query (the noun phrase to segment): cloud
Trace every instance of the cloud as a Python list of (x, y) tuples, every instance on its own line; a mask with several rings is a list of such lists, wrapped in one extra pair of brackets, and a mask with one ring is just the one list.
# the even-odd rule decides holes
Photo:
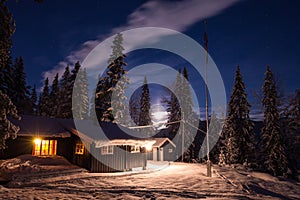
[[(141, 27), (160, 27), (169, 28), (178, 31), (185, 31), (192, 25), (197, 22), (216, 15), (220, 13), (225, 9), (233, 5), (239, 1), (237, 0), (201, 0), (179, 1), (163, 1), (153, 0), (145, 3), (138, 8), (129, 15), (126, 24), (122, 26), (114, 28), (111, 32), (111, 35), (129, 29)], [(54, 68), (43, 73), (43, 78), (48, 77), (51, 82), (56, 73), (62, 74), (67, 64), (73, 65), (77, 61), (83, 61), (84, 59), (94, 47), (98, 45), (106, 36), (102, 35), (95, 40), (90, 40), (83, 43), (79, 49), (72, 52), (66, 57), (64, 61), (59, 62)], [(148, 41), (152, 38), (150, 33), (144, 33), (146, 34), (141, 37), (134, 34), (135, 42), (129, 45), (134, 49), (134, 46)], [(110, 50), (110, 46), (107, 46), (107, 51)], [(108, 60), (108, 57), (104, 57), (103, 60)], [(130, 48), (125, 50), (130, 51)], [(149, 34), (149, 37), (146, 35)]]

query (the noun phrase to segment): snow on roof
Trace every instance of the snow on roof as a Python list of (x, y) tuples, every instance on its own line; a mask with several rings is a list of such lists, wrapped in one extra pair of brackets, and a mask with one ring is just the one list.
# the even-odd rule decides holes
[(17, 134), (19, 136), (29, 136), (50, 137), (69, 137), (71, 136), (70, 132), (60, 125), (56, 119), (47, 117), (37, 116), (21, 115), (21, 120), (11, 119), (12, 123), (21, 128)]
[(145, 146), (151, 144), (151, 145), (155, 143), (154, 139), (149, 139), (142, 132), (138, 132), (116, 124), (117, 123), (104, 122), (100, 122), (99, 125), (95, 122), (91, 120), (79, 120), (54, 118), (38, 116), (21, 115), (21, 121), (12, 119), (12, 122), (16, 125), (20, 127), (20, 131), (18, 132), (18, 136), (60, 137), (71, 137), (71, 134), (77, 135), (83, 140), (89, 143), (95, 143), (98, 147), (110, 144), (113, 145), (120, 145), (120, 144)]
[(158, 147), (158, 148), (162, 147), (165, 143), (165, 142), (169, 141), (168, 142), (175, 147), (177, 146), (168, 138), (152, 138), (156, 141), (155, 142), (152, 146), (154, 147)]

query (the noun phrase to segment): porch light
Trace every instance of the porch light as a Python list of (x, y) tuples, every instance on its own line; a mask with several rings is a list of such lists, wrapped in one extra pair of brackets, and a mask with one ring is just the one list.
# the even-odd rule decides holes
[(41, 144), (41, 139), (37, 138), (35, 138), (34, 141), (34, 143), (38, 145), (39, 144)]
[(148, 144), (145, 146), (147, 151), (151, 151), (152, 149), (152, 145), (150, 144)]

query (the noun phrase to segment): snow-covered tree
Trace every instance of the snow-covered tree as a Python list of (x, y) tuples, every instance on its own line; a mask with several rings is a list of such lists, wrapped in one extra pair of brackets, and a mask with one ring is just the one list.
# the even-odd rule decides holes
[(88, 119), (89, 107), (88, 87), (88, 84), (86, 70), (80, 68), (77, 73), (76, 84), (73, 88), (73, 103), (72, 101), (73, 117), (75, 119)]
[(123, 53), (124, 47), (122, 46), (123, 42), (123, 37), (121, 33), (118, 33), (115, 37), (113, 41), (113, 43), (111, 47), (112, 49), (112, 55), (111, 53), (110, 57), (108, 61), (108, 64), (110, 64), (119, 57), (123, 55)]
[(2, 71), (8, 64), (8, 60), (10, 59), (11, 53), (10, 53), (12, 45), (12, 36), (15, 31), (15, 23), (13, 19), (13, 17), (8, 8), (6, 5), (7, 0), (0, 0), (0, 48), (0, 71)]
[(263, 165), (266, 170), (274, 175), (284, 175), (287, 171), (288, 163), (288, 159), (286, 153), (286, 149), (285, 145), (283, 141), (282, 133), (280, 127), (280, 116), (278, 108), (278, 96), (274, 80), (273, 74), (271, 71), (270, 66), (267, 66), (263, 88), (263, 97), (262, 102), (264, 109), (264, 125), (262, 129), (261, 140), (261, 144), (260, 142), (262, 153), (262, 157)]
[(127, 65), (124, 61), (125, 55), (121, 52), (125, 49), (122, 46), (123, 38), (121, 33), (118, 33), (114, 39), (112, 46), (112, 53), (108, 61), (109, 65), (107, 68), (106, 74), (104, 77), (100, 77), (96, 88), (95, 95), (95, 109), (98, 120), (103, 121), (113, 122), (123, 124), (127, 124), (128, 121), (126, 111), (125, 113), (126, 107), (125, 100), (126, 102), (125, 89), (130, 81), (126, 75), (127, 71), (123, 68)]
[[(97, 117), (100, 121), (109, 121), (123, 124), (122, 123), (122, 116), (126, 116), (125, 112), (125, 102), (126, 98), (124, 95), (125, 89), (130, 80), (126, 76), (126, 71), (123, 67), (127, 65), (123, 60), (125, 55), (119, 57), (113, 62), (109, 66), (105, 77), (101, 77), (98, 83), (96, 91), (95, 105), (96, 109)], [(114, 91), (114, 97), (112, 95)]]
[(239, 66), (236, 68), (235, 80), (229, 103), (228, 108), (228, 115), (224, 127), (224, 132), (226, 140), (226, 162), (230, 164), (234, 164), (238, 163), (242, 164), (246, 163), (253, 162), (255, 154), (254, 152), (255, 148), (254, 144), (253, 125), (250, 119), (249, 115), (250, 109), (250, 105), (247, 99), (247, 95), (245, 89), (245, 85), (243, 81)]
[(13, 104), (9, 97), (5, 94), (0, 91), (0, 150), (3, 149), (7, 148), (6, 147), (5, 141), (9, 138), (13, 138), (13, 139), (17, 137), (17, 132), (19, 131), (19, 127), (18, 127), (12, 123), (11, 122), (7, 117), (10, 116), (16, 119), (19, 119), (16, 108)]

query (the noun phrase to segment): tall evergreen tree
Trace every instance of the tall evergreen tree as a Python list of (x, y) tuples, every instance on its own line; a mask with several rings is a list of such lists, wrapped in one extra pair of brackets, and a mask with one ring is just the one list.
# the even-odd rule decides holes
[(62, 118), (66, 118), (71, 119), (72, 117), (72, 86), (71, 75), (69, 67), (69, 64), (65, 69), (65, 70), (60, 81), (60, 105), (58, 109), (58, 116)]
[(84, 70), (80, 68), (77, 74), (76, 84), (74, 85), (73, 92), (72, 106), (73, 110), (73, 115), (74, 119), (86, 119), (88, 118), (89, 108), (88, 88), (88, 84), (86, 71), (84, 68)]
[(129, 109), (130, 113), (129, 113), (131, 118), (133, 122), (132, 126), (135, 126), (139, 124), (140, 110), (140, 104), (141, 90), (139, 87), (132, 95), (130, 98), (129, 103)]
[(124, 47), (122, 46), (123, 42), (123, 37), (121, 33), (118, 33), (115, 37), (113, 41), (113, 43), (111, 47), (112, 49), (112, 55), (111, 53), (110, 57), (108, 61), (108, 64), (110, 64), (119, 57), (123, 55), (123, 53)]
[(49, 80), (47, 77), (44, 82), (44, 85), (42, 93), (40, 95), (39, 104), (38, 109), (39, 107), (39, 115), (42, 116), (51, 116), (51, 107), (49, 93)]
[(1, 66), (0, 75), (0, 89), (3, 93), (8, 95), (10, 99), (11, 98), (12, 98), (14, 94), (14, 68), (12, 63), (12, 59), (9, 55), (9, 57), (5, 65), (3, 66)]
[(19, 131), (19, 127), (16, 126), (12, 123), (11, 123), (7, 117), (10, 116), (16, 119), (19, 119), (16, 108), (11, 101), (8, 96), (0, 91), (0, 150), (3, 149), (7, 148), (6, 147), (5, 141), (9, 138), (13, 138), (13, 139), (17, 137), (17, 132)]
[[(141, 126), (143, 126), (152, 125), (152, 121), (150, 115), (151, 102), (150, 97), (150, 93), (148, 84), (146, 76), (145, 75), (143, 85), (141, 89), (142, 90), (140, 100), (140, 104), (139, 121), (138, 125)], [(146, 127), (148, 128), (143, 128), (142, 130), (145, 134), (150, 136), (152, 135), (154, 130), (153, 129), (152, 127)]]
[(49, 93), (49, 106), (51, 107), (51, 111), (50, 116), (53, 117), (59, 117), (59, 112), (58, 114), (59, 106), (59, 97), (60, 93), (58, 77), (58, 73), (57, 73), (52, 83), (50, 95)]
[(235, 80), (229, 103), (228, 108), (228, 115), (224, 127), (224, 132), (226, 139), (226, 162), (230, 164), (234, 164), (239, 163), (241, 164), (253, 162), (255, 154), (254, 152), (255, 148), (254, 143), (253, 129), (253, 125), (250, 119), (249, 115), (250, 109), (250, 105), (247, 99), (247, 95), (245, 89), (245, 85), (243, 81), (239, 66), (236, 68)]
[[(179, 100), (173, 92), (170, 95), (170, 99), (165, 99), (163, 103), (164, 103), (168, 104), (166, 105), (167, 109), (165, 110), (169, 113), (168, 115), (168, 119), (167, 123), (168, 123), (167, 127), (171, 127), (170, 133), (169, 137), (172, 139), (174, 138), (176, 134), (179, 129), (180, 124), (174, 122), (179, 122), (181, 119), (181, 110), (179, 102)], [(178, 72), (175, 82), (174, 87), (174, 91), (176, 94), (180, 94), (181, 86), (182, 88), (181, 72), (179, 69)]]
[(24, 62), (22, 57), (15, 59), (14, 68), (14, 78), (13, 91), (14, 91), (12, 96), (11, 99), (16, 107), (17, 107), (18, 112), (21, 114), (27, 114), (31, 111), (29, 95), (30, 94), (28, 86), (26, 84), (26, 75), (24, 69)]
[(267, 66), (263, 88), (263, 97), (262, 102), (264, 109), (264, 125), (262, 129), (261, 142), (261, 146), (263, 161), (264, 168), (269, 172), (276, 176), (277, 175), (282, 175), (287, 172), (288, 162), (286, 152), (286, 148), (283, 141), (282, 133), (280, 127), (280, 117), (278, 107), (278, 96), (274, 80), (273, 74), (271, 71), (270, 66)]
[(15, 24), (12, 15), (5, 4), (7, 0), (0, 0), (0, 60), (0, 149), (6, 148), (5, 142), (8, 137), (15, 138), (19, 129), (20, 128), (11, 123), (7, 117), (10, 116), (14, 118), (19, 118), (16, 108), (12, 102), (8, 95), (12, 94), (11, 88), (13, 79), (12, 76), (13, 75), (11, 65), (11, 55), (10, 51), (12, 46), (12, 42), (11, 38), (15, 30)]
[(30, 96), (31, 110), (30, 114), (35, 115), (37, 115), (37, 97), (36, 86), (35, 83), (31, 91)]
[[(125, 49), (122, 46), (123, 39), (122, 34), (118, 33), (114, 39), (112, 47), (112, 53), (108, 61), (109, 65), (106, 72), (106, 76), (99, 78), (99, 80), (96, 88), (95, 101), (95, 105), (96, 113), (98, 120), (103, 121), (109, 121), (118, 123), (125, 124), (129, 121), (126, 119), (127, 115), (125, 112), (126, 108), (125, 104), (126, 96), (124, 95), (126, 86), (129, 82), (127, 75), (126, 77), (127, 71), (123, 68), (127, 65), (124, 61), (125, 55), (121, 52)], [(114, 94), (114, 96), (111, 95)]]
[(8, 61), (11, 55), (10, 51), (12, 46), (12, 36), (15, 31), (15, 23), (13, 19), (13, 17), (8, 8), (6, 5), (7, 0), (0, 0), (0, 48), (0, 71), (1, 71), (8, 65)]

